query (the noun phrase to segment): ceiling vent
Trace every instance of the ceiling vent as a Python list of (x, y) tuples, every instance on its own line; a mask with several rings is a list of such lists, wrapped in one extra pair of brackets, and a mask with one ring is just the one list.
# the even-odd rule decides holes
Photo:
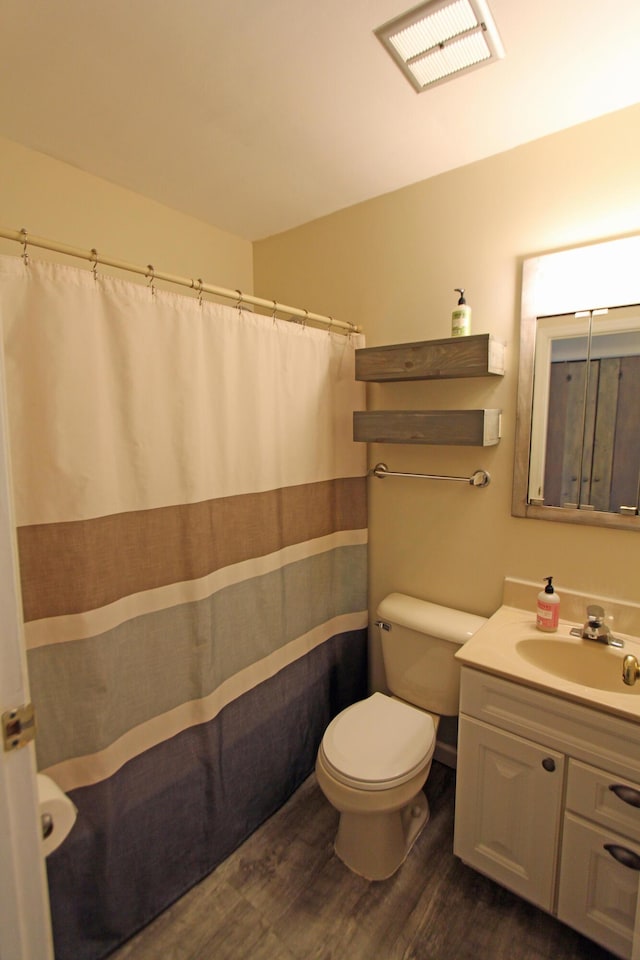
[(504, 57), (504, 49), (485, 0), (428, 0), (430, 1), (387, 23), (374, 32), (415, 89), (419, 92)]

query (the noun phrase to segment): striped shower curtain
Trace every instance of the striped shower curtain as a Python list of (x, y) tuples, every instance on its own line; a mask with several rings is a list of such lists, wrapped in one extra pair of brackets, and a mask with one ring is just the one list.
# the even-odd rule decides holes
[(57, 264), (0, 257), (0, 305), (7, 384), (12, 469), (29, 676), (38, 723), (37, 764), (69, 794), (79, 810), (71, 835), (47, 860), (57, 960), (95, 960), (106, 955), (204, 876), (281, 804), (311, 771), (323, 729), (336, 712), (366, 692), (366, 507), (364, 446), (352, 443), (352, 409), (365, 405), (361, 385), (354, 382), (354, 350), (361, 338), (341, 336)]

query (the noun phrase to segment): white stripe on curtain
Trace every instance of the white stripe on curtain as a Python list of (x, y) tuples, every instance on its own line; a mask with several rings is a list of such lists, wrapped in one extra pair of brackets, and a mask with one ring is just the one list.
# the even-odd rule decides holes
[[(364, 343), (362, 335), (347, 337), (211, 303), (115, 279), (70, 267), (7, 256), (0, 258), (8, 395), (22, 396), (29, 409), (9, 411), (17, 524), (49, 523), (273, 489), (341, 476), (361, 476), (365, 469), (365, 446), (351, 443), (351, 412), (364, 404), (364, 386), (354, 380), (354, 348)], [(30, 444), (21, 443), (22, 418), (28, 418)], [(39, 304), (47, 303), (46, 323)]]

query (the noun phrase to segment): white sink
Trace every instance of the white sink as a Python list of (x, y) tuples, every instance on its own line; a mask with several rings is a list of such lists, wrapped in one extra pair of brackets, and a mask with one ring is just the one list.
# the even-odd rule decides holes
[[(634, 618), (625, 618), (625, 609), (619, 604), (616, 609), (617, 619), (612, 625), (616, 637), (625, 643), (622, 649), (572, 636), (570, 631), (580, 622), (577, 617), (571, 621), (561, 620), (557, 633), (545, 634), (536, 629), (535, 619), (530, 610), (504, 605), (456, 652), (456, 659), (464, 665), (515, 681), (561, 697), (640, 722), (640, 679), (632, 686), (625, 685), (622, 678), (622, 666), (625, 655), (634, 654), (640, 662), (640, 605), (632, 611)], [(634, 633), (625, 633), (616, 625), (618, 621), (634, 628)], [(613, 601), (606, 600), (605, 606), (613, 606)]]
[(640, 682), (631, 686), (625, 685), (622, 678), (622, 664), (626, 650), (612, 647), (595, 641), (576, 641), (555, 637), (533, 636), (517, 641), (515, 648), (516, 653), (529, 663), (555, 676), (586, 687), (634, 696), (640, 694)]

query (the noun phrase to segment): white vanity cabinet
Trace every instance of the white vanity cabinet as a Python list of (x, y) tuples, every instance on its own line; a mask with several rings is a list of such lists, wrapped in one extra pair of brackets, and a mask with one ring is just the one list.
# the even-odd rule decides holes
[(634, 945), (640, 878), (640, 727), (635, 723), (481, 671), (462, 667), (454, 852), (466, 863), (554, 915), (619, 956), (640, 960), (640, 933)]

